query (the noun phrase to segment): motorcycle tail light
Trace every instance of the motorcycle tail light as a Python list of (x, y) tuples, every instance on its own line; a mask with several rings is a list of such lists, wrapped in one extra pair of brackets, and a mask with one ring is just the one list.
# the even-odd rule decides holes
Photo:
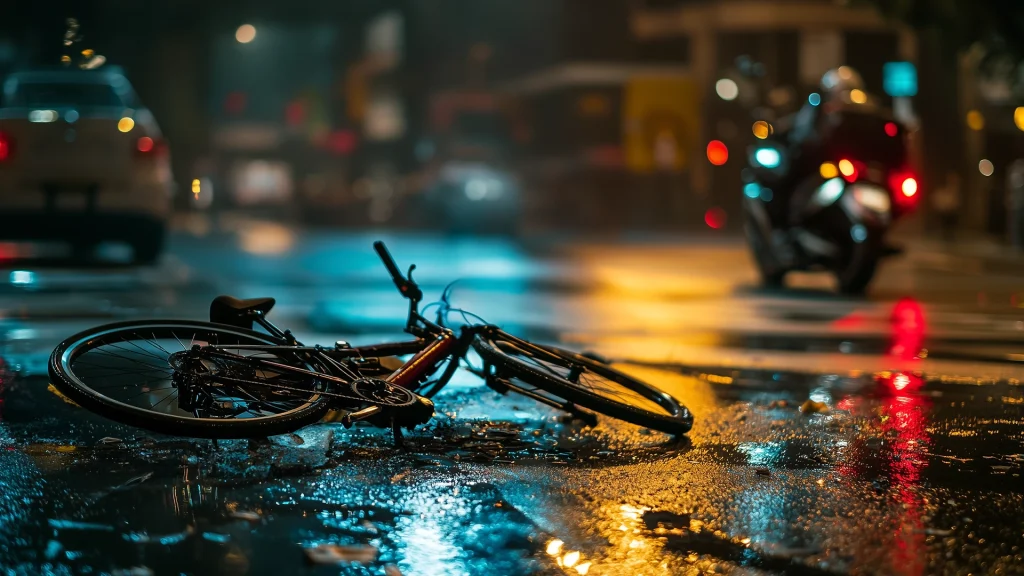
[(916, 195), (918, 190), (918, 184), (915, 178), (909, 176), (904, 178), (900, 186), (900, 191), (905, 197), (910, 198)]
[(889, 184), (896, 202), (906, 207), (913, 206), (917, 202), (920, 190), (920, 186), (916, 178), (911, 174), (905, 171), (898, 171), (891, 174), (889, 178)]
[(854, 182), (858, 179), (859, 172), (858, 168), (852, 160), (848, 159), (841, 159), (837, 165), (840, 173), (847, 182)]

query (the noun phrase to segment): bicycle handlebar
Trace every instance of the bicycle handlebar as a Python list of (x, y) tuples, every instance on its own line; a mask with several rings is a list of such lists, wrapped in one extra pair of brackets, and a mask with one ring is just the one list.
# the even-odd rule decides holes
[(373, 247), (376, 252), (396, 284), (404, 283), (406, 280), (383, 241), (375, 241)]
[(385, 245), (382, 241), (375, 241), (373, 247), (392, 278), (395, 285), (404, 296), (418, 302), (422, 297), (422, 293), (416, 283), (403, 275), (394, 259)]

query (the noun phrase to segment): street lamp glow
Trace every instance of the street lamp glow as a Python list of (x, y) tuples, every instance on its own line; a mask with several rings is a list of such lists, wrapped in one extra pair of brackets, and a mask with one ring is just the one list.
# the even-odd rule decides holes
[(242, 24), (236, 31), (235, 37), (238, 42), (244, 44), (252, 42), (256, 36), (256, 30), (254, 26), (250, 24)]
[(1018, 129), (1024, 131), (1024, 107), (1017, 107), (1014, 112), (1014, 123)]
[(715, 86), (716, 92), (720, 98), (726, 101), (731, 101), (737, 98), (739, 90), (738, 85), (732, 79), (726, 78), (722, 78), (717, 81)]

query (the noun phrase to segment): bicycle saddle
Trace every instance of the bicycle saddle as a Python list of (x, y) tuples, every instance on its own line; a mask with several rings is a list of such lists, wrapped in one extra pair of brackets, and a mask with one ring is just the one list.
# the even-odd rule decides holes
[(252, 313), (257, 312), (266, 314), (272, 309), (276, 302), (274, 298), (266, 297), (260, 298), (240, 299), (226, 295), (221, 295), (213, 300), (210, 307), (210, 321), (222, 324), (251, 329), (253, 324)]

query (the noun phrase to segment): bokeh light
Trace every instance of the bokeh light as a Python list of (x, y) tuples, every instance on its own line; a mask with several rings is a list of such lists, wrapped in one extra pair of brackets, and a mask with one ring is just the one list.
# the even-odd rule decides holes
[(808, 97), (808, 103), (813, 106), (818, 106), (821, 102), (821, 98), (820, 94), (816, 93), (811, 93)]
[(904, 179), (902, 183), (901, 188), (903, 195), (909, 198), (913, 196), (917, 193), (918, 189), (918, 184), (916, 179), (909, 177)]
[(1014, 112), (1014, 123), (1018, 129), (1024, 131), (1024, 107), (1017, 107)]
[(820, 167), (819, 172), (822, 178), (827, 179), (825, 180), (835, 178), (838, 174), (838, 170), (835, 164), (831, 162), (823, 162)]
[(979, 172), (983, 175), (987, 177), (993, 175), (994, 171), (994, 165), (990, 160), (986, 159), (982, 159), (978, 165)]
[(725, 164), (728, 160), (728, 148), (724, 143), (718, 140), (712, 140), (707, 147), (707, 158), (713, 165), (720, 166)]
[(252, 42), (256, 36), (256, 30), (254, 26), (250, 24), (243, 24), (236, 30), (235, 37), (238, 42), (244, 44)]
[(891, 137), (896, 137), (898, 133), (898, 127), (896, 123), (892, 122), (886, 122), (884, 129), (887, 135)]
[(725, 226), (727, 219), (727, 213), (720, 207), (712, 207), (705, 212), (705, 222), (711, 229), (720, 229)]
[(134, 127), (135, 123), (133, 119), (129, 117), (124, 117), (119, 120), (117, 126), (119, 131), (123, 133), (127, 133), (131, 131)]
[(838, 168), (840, 172), (843, 176), (850, 177), (854, 175), (856, 171), (855, 167), (851, 161), (847, 159), (843, 159), (838, 163)]
[(858, 104), (865, 104), (867, 101), (867, 96), (865, 92), (861, 90), (857, 89), (853, 89), (850, 93), (850, 99), (853, 103)]
[(765, 139), (773, 133), (773, 127), (767, 121), (759, 120), (753, 124), (752, 129), (753, 134), (759, 139)]
[(737, 98), (739, 91), (738, 85), (732, 79), (726, 78), (722, 78), (717, 81), (715, 87), (717, 95), (724, 100), (731, 101)]
[(967, 113), (966, 122), (968, 126), (971, 130), (978, 131), (983, 130), (985, 126), (985, 119), (981, 112), (977, 110), (972, 110)]

